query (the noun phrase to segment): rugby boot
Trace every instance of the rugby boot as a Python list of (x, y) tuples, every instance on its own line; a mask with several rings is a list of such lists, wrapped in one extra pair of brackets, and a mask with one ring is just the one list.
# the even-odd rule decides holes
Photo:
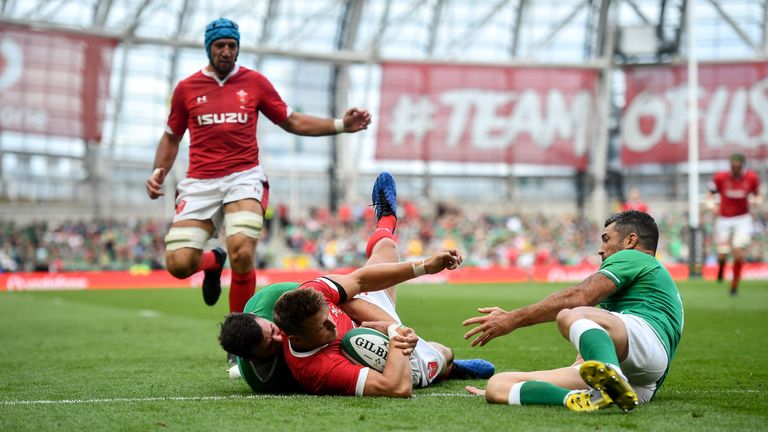
[(226, 251), (220, 247), (217, 247), (212, 250), (215, 256), (216, 261), (219, 265), (218, 269), (214, 270), (205, 270), (202, 288), (203, 297), (205, 304), (211, 306), (215, 305), (221, 294), (221, 275), (223, 270), (227, 255)]
[(590, 360), (584, 362), (580, 367), (580, 375), (586, 384), (595, 389), (605, 393), (610, 399), (615, 404), (625, 412), (633, 410), (639, 403), (636, 392), (632, 388), (627, 380), (619, 373), (610, 366), (602, 362), (594, 360)]
[(569, 410), (577, 412), (590, 412), (609, 407), (613, 404), (609, 396), (603, 392), (594, 390), (596, 391), (578, 391), (570, 393), (566, 398), (565, 405)]
[(372, 190), (372, 201), (375, 211), (377, 221), (381, 219), (383, 216), (392, 215), (396, 217), (396, 186), (393, 177), (387, 172), (381, 172), (376, 180)]
[(447, 379), (489, 379), (495, 372), (495, 366), (489, 361), (482, 359), (472, 359), (460, 360), (454, 360), (452, 367), (448, 375)]

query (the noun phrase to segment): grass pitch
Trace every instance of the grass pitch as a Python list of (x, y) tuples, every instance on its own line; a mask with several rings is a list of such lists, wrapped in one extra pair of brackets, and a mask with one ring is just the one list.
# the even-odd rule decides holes
[[(685, 306), (686, 327), (669, 377), (653, 402), (625, 415), (615, 408), (591, 414), (574, 414), (561, 407), (513, 407), (486, 404), (482, 398), (468, 396), (462, 388), (467, 384), (482, 386), (484, 381), (449, 381), (418, 391), (408, 400), (371, 398), (253, 395), (243, 381), (227, 379), (225, 355), (216, 344), (218, 324), (227, 312), (225, 296), (213, 309), (204, 306), (197, 290), (151, 290), (0, 293), (0, 430), (282, 430), (568, 430), (693, 430), (768, 430), (768, 355), (767, 340), (768, 282), (743, 282), (739, 298), (728, 298), (725, 287), (701, 280), (680, 284)], [(558, 334), (552, 323), (519, 330), (482, 348), (469, 348), (460, 321), (475, 314), (475, 307), (496, 305), (507, 309), (528, 304), (562, 287), (558, 285), (517, 284), (448, 286), (408, 285), (399, 289), (398, 308), (402, 318), (424, 338), (439, 341), (453, 348), (457, 358), (483, 357), (495, 363), (498, 371), (555, 368), (571, 363), (576, 350)]]

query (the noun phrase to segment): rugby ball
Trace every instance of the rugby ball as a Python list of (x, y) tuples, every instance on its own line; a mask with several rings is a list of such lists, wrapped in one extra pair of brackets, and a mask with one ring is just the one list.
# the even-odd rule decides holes
[(386, 363), (389, 346), (389, 337), (379, 331), (369, 328), (362, 327), (350, 330), (344, 335), (341, 341), (341, 351), (346, 357), (355, 363), (383, 372)]

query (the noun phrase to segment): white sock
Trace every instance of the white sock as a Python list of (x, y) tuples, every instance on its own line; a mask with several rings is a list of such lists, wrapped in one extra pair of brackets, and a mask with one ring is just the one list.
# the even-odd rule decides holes
[(242, 378), (241, 377), (238, 365), (235, 365), (228, 369), (228, 374), (229, 378), (236, 379)]
[(520, 394), (521, 386), (526, 382), (519, 382), (514, 384), (511, 389), (508, 396), (508, 405), (521, 405), (520, 398)]
[(574, 322), (571, 326), (569, 330), (569, 340), (575, 347), (578, 351), (580, 346), (579, 345), (581, 335), (585, 332), (592, 329), (597, 329), (605, 331), (605, 329), (592, 320), (583, 318)]

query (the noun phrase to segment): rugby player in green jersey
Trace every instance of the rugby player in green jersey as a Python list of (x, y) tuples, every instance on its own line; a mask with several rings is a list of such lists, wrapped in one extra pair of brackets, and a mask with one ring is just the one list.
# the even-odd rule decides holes
[(571, 366), (550, 370), (526, 372), (503, 372), (491, 377), (484, 391), (468, 385), (467, 390), (471, 393), (484, 396), (489, 403), (520, 405), (563, 405), (575, 411), (592, 411), (614, 405), (628, 412), (638, 404), (650, 401), (666, 377), (683, 329), (683, 306), (678, 290), (669, 273), (655, 257), (659, 236), (657, 225), (651, 216), (643, 212), (631, 210), (615, 214), (606, 220), (599, 254), (603, 261), (599, 270), (577, 285), (555, 293), (536, 303), (509, 312), (497, 307), (477, 309), (485, 315), (464, 320), (464, 325), (478, 325), (465, 334), (465, 340), (475, 336), (471, 346), (484, 345), (493, 339), (523, 327), (545, 322), (555, 321), (561, 334), (577, 348), (579, 355)]
[[(282, 339), (284, 335), (273, 321), (273, 313), (275, 304), (281, 295), (296, 288), (301, 284), (294, 282), (272, 284), (261, 289), (245, 304), (244, 314), (232, 314), (227, 317), (228, 325), (222, 326), (222, 330), (227, 328), (241, 332), (252, 326), (260, 327), (261, 331), (250, 331), (249, 334), (259, 336), (257, 342), (253, 345), (253, 339), (243, 339), (249, 342), (247, 346), (235, 346), (233, 350), (251, 353), (247, 359), (236, 355), (236, 365), (230, 369), (230, 377), (240, 377), (257, 393), (292, 393), (302, 391), (301, 387), (296, 383), (282, 358)], [(360, 322), (367, 320), (375, 321), (389, 319), (384, 311), (366, 301), (354, 299), (344, 304), (344, 310)], [(234, 333), (227, 334), (224, 330), (220, 338), (231, 343), (240, 340)], [(233, 321), (240, 321), (238, 326), (233, 326)], [(253, 315), (259, 318), (254, 320)]]

